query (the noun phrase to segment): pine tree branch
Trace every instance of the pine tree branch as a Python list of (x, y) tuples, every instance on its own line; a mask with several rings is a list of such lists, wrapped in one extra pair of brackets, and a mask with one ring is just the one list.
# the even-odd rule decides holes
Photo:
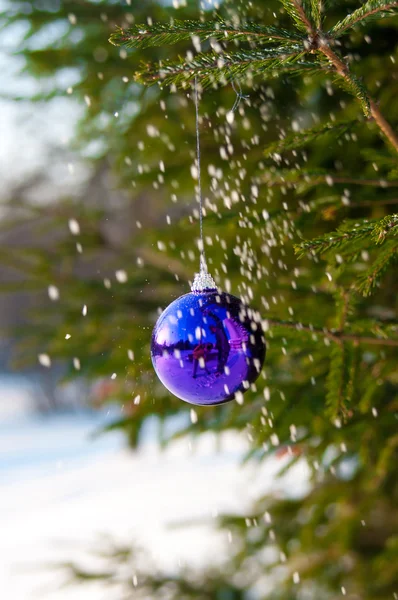
[[(318, 30), (321, 9), (319, 0), (280, 0), (299, 29), (310, 36), (309, 40), (305, 40), (302, 34), (274, 28), (266, 28), (249, 22), (241, 31), (221, 20), (205, 22), (197, 21), (175, 21), (169, 24), (137, 25), (126, 30), (120, 29), (111, 35), (110, 43), (138, 48), (175, 43), (190, 39), (204, 40), (212, 37), (219, 40), (248, 40), (250, 36), (269, 42), (277, 41), (282, 42), (282, 46), (276, 49), (275, 62), (271, 61), (272, 50), (264, 50), (265, 56), (261, 57), (261, 52), (257, 51), (239, 52), (227, 54), (199, 55), (194, 60), (167, 61), (158, 67), (146, 66), (136, 74), (136, 80), (146, 84), (162, 82), (166, 85), (185, 85), (196, 76), (204, 87), (220, 82), (225, 83), (248, 72), (264, 74), (266, 71), (295, 72), (311, 69), (316, 70), (324, 70), (323, 65), (300, 62), (309, 49), (313, 52), (317, 50), (328, 59), (338, 75), (339, 79), (360, 102), (365, 116), (372, 116), (379, 128), (398, 153), (398, 137), (383, 116), (374, 101), (369, 97), (365, 88), (339, 56), (331, 49), (327, 37), (322, 36)], [(390, 11), (398, 5), (398, 0), (394, 2), (382, 2), (378, 0), (368, 0), (365, 5), (350, 15), (331, 30), (330, 35), (343, 32), (358, 22)], [(291, 46), (292, 40), (298, 41), (298, 45)], [(280, 52), (285, 52), (286, 56), (281, 56)], [(284, 47), (283, 42), (289, 43)]]
[(350, 363), (348, 367), (348, 380), (346, 388), (346, 401), (350, 402), (355, 398), (358, 384), (358, 378), (359, 368), (361, 356), (360, 348), (358, 343), (354, 342), (351, 346), (349, 351), (350, 355)]
[(311, 0), (311, 11), (314, 23), (316, 28), (319, 29), (321, 25), (322, 0)]
[(249, 75), (255, 76), (262, 74), (275, 72), (279, 73), (284, 71), (295, 72), (313, 70), (318, 66), (311, 62), (303, 62), (302, 59), (305, 54), (300, 46), (289, 46), (280, 48), (248, 51), (226, 52), (221, 54), (213, 53), (198, 54), (191, 60), (182, 59), (178, 61), (166, 61), (159, 65), (146, 65), (134, 75), (137, 81), (149, 85), (156, 83), (163, 85), (175, 85), (181, 87), (185, 87), (197, 77), (203, 88), (220, 83), (224, 84), (237, 78)]
[(364, 113), (367, 118), (371, 115), (370, 100), (366, 90), (362, 84), (351, 72), (348, 66), (331, 48), (325, 37), (318, 37), (318, 49), (328, 60), (341, 79), (341, 83), (346, 87), (350, 93), (356, 97), (360, 102)]
[(309, 129), (293, 133), (278, 141), (272, 143), (265, 148), (264, 152), (266, 156), (293, 149), (295, 150), (307, 144), (312, 142), (322, 135), (332, 132), (337, 137), (342, 135), (354, 126), (358, 124), (358, 119), (338, 122), (332, 122), (321, 125), (317, 125)]
[(299, 29), (312, 35), (314, 34), (314, 28), (310, 18), (310, 8), (308, 5), (308, 0), (280, 0), (286, 11)]
[(246, 23), (242, 28), (238, 29), (221, 20), (201, 22), (196, 20), (192, 21), (188, 20), (184, 21), (175, 20), (169, 23), (156, 23), (150, 26), (146, 25), (135, 25), (127, 29), (118, 28), (109, 38), (110, 43), (116, 46), (124, 46), (128, 48), (135, 48), (144, 49), (150, 47), (174, 44), (181, 41), (194, 40), (204, 41), (211, 38), (215, 40), (229, 42), (237, 40), (247, 42), (253, 40), (257, 43), (288, 42), (302, 42), (305, 36), (297, 32), (283, 30), (272, 27), (266, 27), (253, 23)]
[(398, 1), (391, 1), (387, 2), (378, 0), (368, 0), (365, 4), (353, 12), (344, 19), (333, 26), (329, 32), (330, 36), (336, 38), (344, 34), (358, 23), (364, 24), (368, 22), (372, 19), (384, 17), (395, 13), (394, 9), (398, 7)]
[(393, 214), (385, 217), (378, 221), (374, 226), (371, 237), (376, 244), (382, 244), (385, 240), (388, 235), (397, 236), (398, 234), (398, 214)]
[(341, 414), (344, 418), (347, 416), (346, 399), (346, 391), (349, 380), (349, 358), (348, 344), (341, 343), (334, 345), (331, 351), (329, 371), (326, 381), (326, 387), (327, 391), (326, 398), (326, 403), (332, 416), (335, 418)]
[(317, 238), (307, 241), (295, 245), (295, 250), (299, 257), (304, 256), (308, 251), (313, 255), (326, 253), (332, 250), (341, 249), (345, 248), (353, 242), (368, 237), (375, 244), (382, 244), (388, 236), (395, 237), (398, 233), (398, 215), (393, 214), (375, 222), (366, 223), (357, 226), (349, 230), (346, 225), (341, 226), (337, 231), (329, 233)]
[[(326, 42), (319, 44), (319, 51), (326, 56), (342, 79), (351, 87), (358, 89), (358, 83), (355, 77), (350, 71), (348, 67), (336, 53), (335, 53)], [(383, 116), (374, 101), (366, 95), (366, 104), (368, 102), (370, 114), (374, 119), (379, 128), (387, 138), (390, 143), (398, 153), (398, 137)], [(359, 96), (361, 95), (361, 90), (358, 90)], [(364, 111), (366, 116), (368, 116), (367, 112)]]
[(342, 332), (346, 324), (347, 318), (352, 312), (352, 304), (353, 306), (352, 294), (349, 290), (339, 287), (335, 295), (336, 315), (336, 323), (338, 331)]
[(332, 250), (340, 249), (344, 245), (351, 243), (354, 240), (370, 236), (374, 228), (374, 224), (366, 224), (348, 231), (343, 228), (345, 227), (340, 228), (336, 231), (314, 239), (295, 245), (295, 251), (299, 258), (303, 257), (306, 253), (310, 252), (312, 255), (323, 254)]
[(312, 334), (318, 335), (322, 335), (330, 340), (340, 344), (343, 341), (350, 341), (359, 344), (382, 345), (398, 347), (398, 339), (386, 338), (380, 338), (368, 336), (362, 336), (358, 334), (335, 331), (313, 327), (312, 325), (305, 325), (301, 323), (272, 319), (266, 319), (266, 323), (270, 326), (292, 329), (299, 331), (306, 331)]
[(398, 187), (398, 180), (390, 181), (383, 179), (363, 179), (344, 176), (340, 176), (318, 173), (303, 172), (302, 170), (293, 172), (289, 170), (286, 174), (282, 171), (278, 171), (275, 177), (271, 171), (259, 177), (257, 183), (264, 183), (271, 187), (275, 186), (284, 186), (302, 181), (315, 186), (322, 183), (326, 183), (331, 186), (337, 184), (360, 185), (375, 187), (387, 188)]
[(388, 267), (394, 262), (398, 260), (398, 243), (389, 242), (386, 246), (380, 253), (369, 269), (360, 277), (358, 282), (354, 287), (365, 296), (369, 295), (371, 292), (377, 285), (385, 273)]

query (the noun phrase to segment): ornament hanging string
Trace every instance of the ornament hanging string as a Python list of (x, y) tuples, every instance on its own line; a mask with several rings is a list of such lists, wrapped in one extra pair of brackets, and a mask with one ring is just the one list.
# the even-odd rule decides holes
[(196, 130), (197, 170), (198, 185), (199, 207), (200, 235), (200, 273), (207, 273), (207, 266), (204, 247), (203, 230), (203, 203), (201, 181), (201, 163), (200, 144), (199, 121), (199, 103), (198, 92), (197, 77), (195, 77), (194, 84), (194, 93), (196, 117)]
[(241, 85), (239, 81), (237, 82), (239, 87), (239, 91), (238, 89), (237, 91), (233, 80), (231, 80), (231, 84), (232, 88), (236, 94), (236, 98), (233, 107), (232, 107), (230, 112), (232, 113), (236, 111), (239, 106), (241, 101), (248, 98), (250, 97), (247, 95), (243, 95)]
[[(194, 82), (194, 97), (196, 121), (196, 151), (197, 155), (196, 162), (198, 186), (199, 208), (200, 240), (200, 273), (203, 275), (208, 273), (207, 265), (204, 247), (203, 230), (203, 201), (201, 181), (201, 161), (200, 142), (199, 119), (199, 98), (197, 78), (195, 75)], [(243, 96), (240, 82), (238, 82), (239, 90), (236, 90), (233, 80), (231, 83), (232, 87), (236, 94), (236, 98), (230, 113), (233, 113), (237, 109), (242, 99), (245, 99), (249, 96)]]

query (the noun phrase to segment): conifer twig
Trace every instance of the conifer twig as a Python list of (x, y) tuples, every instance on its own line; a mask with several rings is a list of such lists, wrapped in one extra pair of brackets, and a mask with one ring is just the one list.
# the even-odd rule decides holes
[(334, 37), (338, 37), (354, 27), (357, 24), (367, 22), (374, 18), (379, 18), (391, 12), (393, 8), (398, 7), (398, 1), (381, 2), (380, 0), (369, 0), (359, 8), (347, 16), (344, 20), (337, 23), (329, 32)]
[(347, 333), (343, 331), (333, 331), (326, 329), (317, 328), (310, 325), (306, 325), (289, 321), (278, 320), (274, 319), (266, 319), (266, 322), (271, 326), (279, 326), (300, 331), (307, 331), (311, 333), (322, 335), (335, 342), (340, 344), (343, 341), (351, 341), (359, 344), (360, 343), (374, 345), (384, 345), (398, 347), (398, 339), (384, 338), (380, 338), (368, 336), (362, 336), (357, 334)]
[(309, 17), (303, 7), (301, 0), (281, 0), (281, 2), (287, 12), (294, 22), (297, 28), (312, 35), (314, 34), (313, 26)]
[(337, 230), (312, 239), (308, 241), (304, 241), (299, 244), (295, 244), (295, 251), (302, 258), (308, 251), (313, 255), (326, 253), (333, 249), (339, 248), (344, 251), (350, 243), (366, 238), (370, 238), (372, 244), (377, 245), (381, 244), (389, 237), (396, 237), (398, 230), (398, 214), (391, 214), (377, 221), (364, 221), (361, 225), (357, 224), (352, 228), (348, 228), (349, 223), (343, 223)]
[(389, 266), (398, 259), (398, 244), (391, 242), (385, 246), (385, 247), (378, 255), (372, 266), (361, 277), (355, 287), (360, 292), (365, 296), (369, 295), (374, 287), (376, 287)]
[[(323, 42), (319, 44), (319, 51), (325, 55), (334, 67), (336, 71), (343, 79), (347, 84), (352, 85), (354, 78), (348, 67), (334, 51), (330, 47), (328, 43)], [(377, 105), (373, 99), (369, 98), (369, 107), (371, 115), (380, 129), (393, 147), (398, 153), (398, 137), (393, 130), (380, 111)]]
[(300, 19), (306, 28), (309, 33), (313, 35), (314, 31), (312, 24), (309, 19), (302, 5), (300, 0), (291, 0), (291, 1), (295, 8)]
[(358, 124), (358, 119), (353, 119), (337, 122), (328, 122), (321, 126), (317, 125), (308, 129), (297, 131), (275, 142), (270, 143), (264, 150), (265, 155), (268, 156), (276, 153), (280, 153), (289, 150), (295, 150), (318, 139), (320, 137), (331, 132), (337, 137), (341, 136), (353, 127)]
[(189, 84), (197, 75), (203, 88), (222, 82), (224, 83), (245, 76), (249, 73), (263, 74), (286, 71), (294, 72), (301, 70), (315, 71), (317, 67), (313, 62), (306, 62), (302, 60), (306, 54), (298, 44), (277, 48), (252, 51), (224, 52), (221, 57), (215, 52), (198, 54), (189, 61), (185, 59), (166, 61), (158, 65), (145, 65), (134, 75), (137, 82), (149, 85), (156, 83), (163, 85), (172, 85), (183, 86)]
[(150, 26), (146, 25), (134, 25), (127, 29), (119, 28), (110, 35), (109, 42), (116, 46), (122, 45), (128, 48), (138, 48), (142, 49), (155, 46), (169, 45), (195, 38), (201, 41), (210, 39), (227, 42), (239, 40), (246, 41), (253, 39), (260, 43), (281, 42), (302, 42), (304, 35), (298, 32), (294, 32), (273, 27), (266, 27), (253, 23), (247, 23), (238, 29), (227, 23), (220, 20), (203, 22), (187, 20), (183, 21), (175, 20), (171, 23), (155, 23)]
[(273, 174), (268, 173), (261, 177), (261, 183), (267, 183), (268, 187), (279, 186), (284, 186), (298, 181), (302, 181), (316, 185), (323, 182), (330, 184), (328, 185), (340, 184), (363, 185), (374, 187), (380, 187), (385, 188), (398, 187), (398, 180), (372, 179), (363, 179), (344, 176), (340, 176), (324, 174), (315, 174), (313, 175), (305, 173), (297, 172), (294, 181), (286, 181), (281, 177), (278, 181), (274, 181), (269, 177)]

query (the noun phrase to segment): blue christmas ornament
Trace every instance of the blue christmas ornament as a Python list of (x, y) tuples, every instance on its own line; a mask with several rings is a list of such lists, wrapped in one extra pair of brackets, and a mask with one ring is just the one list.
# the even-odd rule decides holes
[(189, 403), (199, 405), (216, 405), (235, 399), (242, 401), (242, 395), (259, 376), (265, 358), (266, 350), (265, 339), (259, 320), (253, 311), (242, 303), (237, 297), (224, 293), (219, 293), (212, 277), (208, 274), (203, 243), (203, 202), (201, 189), (199, 127), (198, 90), (197, 82), (195, 77), (194, 93), (196, 114), (197, 171), (200, 229), (200, 273), (196, 275), (190, 292), (177, 299), (168, 306), (160, 316), (154, 328), (151, 343), (151, 355), (154, 368), (160, 380), (168, 390), (181, 399)]
[(255, 318), (255, 313), (234, 296), (223, 292), (219, 293), (213, 280), (207, 272), (202, 271), (195, 279), (191, 292), (182, 296), (171, 303), (161, 314), (153, 330), (151, 346), (151, 355), (154, 368), (160, 380), (168, 390), (181, 399), (192, 404), (201, 405), (216, 405), (235, 399), (240, 400), (242, 395), (259, 376), (265, 358), (266, 350), (265, 338), (259, 320)]

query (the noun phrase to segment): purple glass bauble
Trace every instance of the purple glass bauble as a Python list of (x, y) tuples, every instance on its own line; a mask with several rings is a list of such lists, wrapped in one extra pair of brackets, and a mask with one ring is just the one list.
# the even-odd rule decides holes
[(192, 404), (201, 405), (217, 405), (239, 397), (239, 392), (244, 393), (258, 377), (265, 359), (266, 347), (264, 336), (260, 323), (253, 318), (253, 312), (235, 296), (210, 289), (185, 294), (174, 301), (162, 312), (153, 330), (151, 345), (151, 355), (154, 368), (160, 380), (168, 390), (181, 399)]

